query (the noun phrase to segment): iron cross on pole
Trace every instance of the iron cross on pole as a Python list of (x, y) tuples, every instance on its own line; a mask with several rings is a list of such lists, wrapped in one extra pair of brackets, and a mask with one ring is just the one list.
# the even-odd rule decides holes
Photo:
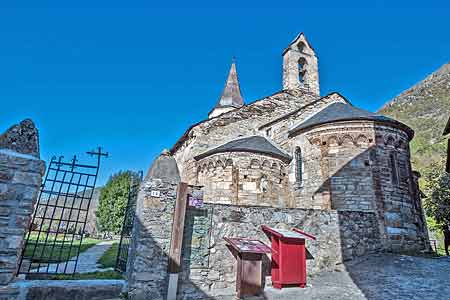
[(99, 146), (97, 149), (91, 151), (85, 152), (88, 154), (92, 156), (97, 156), (97, 166), (101, 165), (100, 164), (101, 157), (103, 157), (107, 158), (109, 155), (109, 153), (108, 152), (104, 152), (102, 151), (102, 147)]
[(72, 163), (71, 168), (71, 170), (73, 173), (75, 166), (76, 168), (76, 164), (78, 161), (77, 157), (78, 156), (74, 155), (71, 161)]

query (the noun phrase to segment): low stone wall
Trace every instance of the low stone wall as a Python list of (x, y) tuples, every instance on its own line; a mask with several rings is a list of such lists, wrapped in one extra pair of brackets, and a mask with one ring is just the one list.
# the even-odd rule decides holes
[[(207, 204), (200, 209), (190, 208), (187, 213), (187, 220), (192, 220), (186, 223), (185, 232), (185, 240), (183, 246), (183, 261), (180, 292), (180, 299), (199, 299), (201, 295), (206, 294), (210, 296), (233, 295), (235, 291), (235, 260), (227, 248), (223, 237), (245, 237), (258, 238), (270, 246), (270, 242), (260, 228), (263, 224), (271, 227), (286, 228), (296, 227), (317, 237), (317, 241), (307, 241), (307, 249), (315, 259), (308, 260), (307, 268), (310, 275), (324, 270), (333, 270), (344, 261), (379, 250), (381, 246), (375, 213), (368, 212), (346, 211), (341, 212), (335, 211), (304, 209), (285, 209), (265, 207), (246, 207), (230, 205)], [(266, 276), (270, 276), (269, 256), (265, 261)], [(198, 264), (202, 259), (205, 265)]]
[[(235, 294), (235, 261), (225, 244), (223, 237), (255, 237), (270, 243), (259, 227), (263, 224), (274, 227), (296, 227), (316, 236), (318, 241), (307, 241), (307, 247), (314, 259), (308, 261), (308, 270), (310, 274), (323, 270), (332, 270), (343, 261), (381, 249), (376, 216), (373, 212), (344, 211), (303, 209), (287, 209), (267, 207), (247, 207), (219, 204), (206, 204), (201, 208), (189, 208), (187, 212), (182, 253), (182, 271), (179, 282), (178, 299), (198, 299)], [(138, 198), (137, 213), (134, 230), (134, 238), (129, 263), (129, 299), (164, 299), (166, 293), (168, 279), (167, 268), (177, 183), (159, 179), (147, 178), (142, 185)], [(266, 274), (268, 275), (268, 257), (265, 261)], [(155, 196), (155, 192), (159, 192), (159, 196)]]

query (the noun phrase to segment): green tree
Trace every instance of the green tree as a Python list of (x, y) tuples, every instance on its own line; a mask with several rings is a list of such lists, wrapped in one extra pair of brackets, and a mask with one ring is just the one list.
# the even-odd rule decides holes
[(424, 207), (427, 215), (435, 220), (431, 229), (438, 229), (442, 225), (446, 223), (450, 223), (450, 173), (445, 172), (442, 161), (431, 166), (431, 167), (425, 176), (424, 188), (426, 196), (427, 196), (424, 202)]
[(96, 214), (100, 232), (101, 232), (109, 236), (112, 234), (119, 234), (121, 230), (127, 204), (130, 187), (135, 180), (139, 180), (139, 176), (135, 173), (131, 171), (122, 171), (111, 176), (105, 186), (100, 191), (99, 205)]

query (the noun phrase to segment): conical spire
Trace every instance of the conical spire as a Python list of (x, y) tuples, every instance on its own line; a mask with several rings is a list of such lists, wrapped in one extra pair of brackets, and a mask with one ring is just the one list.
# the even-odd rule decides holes
[(233, 59), (228, 76), (224, 89), (221, 96), (214, 109), (210, 114), (210, 117), (215, 116), (235, 108), (241, 107), (245, 104), (241, 95), (240, 89), (235, 62), (235, 60)]
[(240, 107), (244, 105), (243, 99), (241, 95), (239, 82), (238, 79), (236, 67), (234, 59), (233, 59), (227, 80), (224, 89), (220, 98), (216, 106), (217, 107), (224, 107), (231, 106), (236, 108)]

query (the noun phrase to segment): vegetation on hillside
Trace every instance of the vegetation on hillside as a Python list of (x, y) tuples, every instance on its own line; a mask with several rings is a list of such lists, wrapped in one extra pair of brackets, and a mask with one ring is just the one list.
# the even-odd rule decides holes
[(413, 168), (425, 175), (430, 169), (431, 165), (440, 161), (446, 156), (446, 139), (442, 136), (446, 123), (450, 116), (450, 64), (446, 64), (437, 71), (429, 76), (423, 81), (400, 95), (383, 107), (379, 112), (383, 114), (394, 118), (410, 126), (415, 132), (415, 136), (411, 143), (412, 162)]

